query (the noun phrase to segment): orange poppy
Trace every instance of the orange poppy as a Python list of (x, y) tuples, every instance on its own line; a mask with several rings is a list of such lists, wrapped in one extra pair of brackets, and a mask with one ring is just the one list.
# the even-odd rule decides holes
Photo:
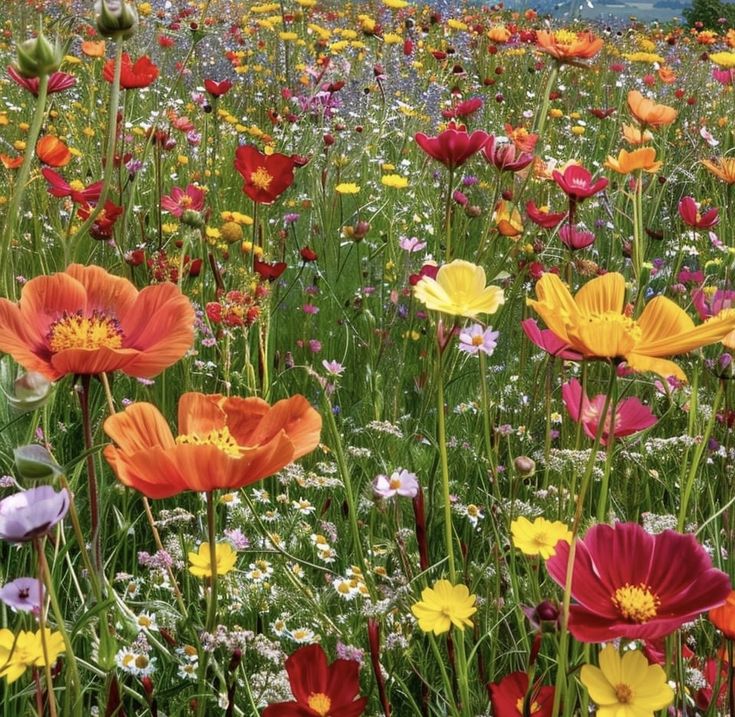
[(678, 113), (675, 109), (669, 106), (655, 103), (653, 100), (646, 98), (637, 90), (631, 90), (628, 94), (627, 99), (628, 107), (633, 115), (641, 124), (654, 128), (662, 127), (671, 124), (676, 120)]
[(36, 153), (40, 161), (45, 164), (52, 167), (62, 167), (67, 165), (71, 159), (71, 152), (64, 142), (52, 135), (46, 135), (37, 141), (36, 148)]
[(0, 298), (0, 351), (8, 353), (26, 370), (40, 373), (50, 380), (56, 380), (68, 374), (88, 375), (119, 370), (131, 376), (146, 378), (155, 376), (182, 358), (193, 342), (194, 309), (175, 284), (165, 283), (147, 287), (140, 292), (128, 280), (108, 274), (102, 267), (72, 264), (63, 272), (34, 278), (24, 284), (18, 304)]
[(555, 32), (540, 30), (536, 32), (536, 39), (539, 49), (551, 55), (560, 63), (579, 64), (575, 61), (591, 59), (603, 48), (603, 39), (597, 38), (592, 32), (583, 32), (577, 33), (563, 29)]
[(0, 153), (0, 163), (7, 169), (17, 169), (22, 165), (24, 160), (23, 156), (12, 157), (9, 155), (4, 153)]
[(86, 56), (94, 58), (104, 57), (106, 48), (104, 40), (98, 41), (90, 41), (92, 40), (82, 42), (81, 49)]
[(627, 174), (638, 170), (642, 170), (650, 173), (654, 173), (658, 171), (662, 165), (662, 161), (656, 161), (656, 150), (652, 147), (644, 147), (629, 152), (624, 149), (620, 150), (617, 159), (609, 154), (604, 166), (622, 174)]
[(191, 392), (181, 395), (178, 407), (178, 435), (174, 437), (165, 419), (155, 406), (145, 402), (131, 404), (123, 412), (112, 415), (104, 422), (104, 431), (118, 446), (108, 445), (104, 450), (104, 456), (121, 482), (153, 499), (167, 498), (185, 491), (209, 492), (218, 489), (239, 489), (273, 474), (291, 462), (309, 453), (319, 444), (322, 420), (303, 395), (297, 395), (271, 405), (259, 398), (228, 397)]
[(731, 591), (723, 605), (709, 610), (708, 616), (710, 621), (723, 633), (725, 637), (731, 640), (735, 640), (735, 591)]

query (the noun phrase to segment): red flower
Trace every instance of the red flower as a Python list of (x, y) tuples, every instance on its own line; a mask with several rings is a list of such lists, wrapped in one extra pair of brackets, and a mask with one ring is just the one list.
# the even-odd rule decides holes
[[(655, 639), (667, 635), (704, 612), (723, 603), (731, 590), (729, 576), (712, 566), (711, 559), (694, 537), (669, 530), (652, 536), (636, 523), (619, 523), (613, 526), (602, 524), (594, 525), (577, 544), (573, 568), (571, 594), (576, 602), (570, 609), (569, 631), (580, 642), (606, 642), (620, 637), (628, 639)], [(556, 547), (556, 555), (547, 561), (546, 567), (553, 580), (563, 587), (566, 581), (569, 545), (561, 540)]]
[(271, 264), (261, 261), (254, 257), (254, 264), (253, 269), (261, 278), (272, 282), (280, 277), (287, 267), (286, 262), (278, 262)]
[(563, 173), (556, 170), (552, 172), (552, 177), (557, 184), (568, 196), (570, 200), (581, 201), (594, 195), (603, 190), (608, 184), (607, 178), (601, 178), (594, 182), (592, 180), (592, 176), (588, 170), (580, 165), (572, 164), (565, 169)]
[(253, 201), (263, 204), (271, 204), (294, 182), (294, 168), (297, 164), (297, 157), (276, 153), (267, 155), (258, 151), (255, 147), (248, 145), (238, 147), (234, 164), (236, 169), (245, 178), (243, 190)]
[(285, 666), (295, 701), (272, 704), (265, 708), (261, 717), (359, 717), (365, 709), (367, 698), (354, 699), (359, 695), (359, 665), (356, 661), (339, 659), (328, 665), (326, 656), (321, 646), (315, 644), (303, 647), (295, 651), (286, 661)]
[(205, 90), (213, 97), (218, 98), (224, 95), (232, 88), (233, 84), (230, 80), (216, 81), (209, 79), (204, 81)]
[(483, 155), (488, 163), (492, 164), (500, 171), (518, 172), (528, 166), (534, 159), (532, 154), (527, 152), (522, 152), (517, 155), (516, 145), (511, 142), (498, 142), (495, 137), (491, 135), (482, 150)]
[(203, 190), (190, 183), (185, 189), (174, 187), (170, 194), (161, 198), (161, 208), (179, 219), (186, 210), (200, 211), (203, 209), (205, 202), (205, 194)]
[[(595, 439), (606, 398), (604, 394), (597, 395), (590, 400), (583, 392), (581, 384), (577, 379), (573, 379), (562, 386), (562, 398), (569, 414), (573, 421), (582, 423), (584, 431), (588, 437)], [(612, 432), (615, 438), (627, 436), (649, 428), (657, 423), (657, 417), (635, 397), (630, 397), (617, 403), (612, 428)], [(610, 434), (611, 422), (610, 417), (606, 418), (601, 441), (602, 445), (607, 445), (607, 440)]]
[(305, 246), (300, 249), (300, 255), (302, 260), (307, 263), (316, 261), (318, 257), (317, 253), (312, 249), (308, 246)]
[(580, 360), (583, 358), (581, 354), (571, 349), (549, 329), (540, 330), (535, 319), (530, 318), (521, 322), (521, 326), (524, 332), (531, 342), (546, 352), (553, 356), (557, 356), (565, 360)]
[(559, 235), (560, 239), (565, 246), (572, 251), (583, 249), (593, 244), (596, 239), (595, 235), (591, 232), (579, 229), (578, 226), (572, 226), (566, 224), (559, 230)]
[(483, 147), (490, 137), (488, 133), (478, 130), (469, 134), (464, 126), (450, 122), (448, 128), (435, 137), (429, 137), (423, 133), (416, 133), (415, 138), (416, 142), (425, 153), (444, 164), (448, 169), (452, 170), (460, 166)]
[(718, 209), (714, 207), (701, 214), (697, 203), (692, 196), (685, 196), (680, 201), (678, 205), (679, 214), (683, 222), (690, 227), (697, 229), (708, 229), (714, 227), (719, 221)]
[(526, 212), (530, 220), (542, 228), (551, 229), (555, 228), (566, 217), (567, 213), (563, 212), (553, 213), (541, 210), (536, 206), (535, 202), (529, 201), (526, 205)]
[(99, 181), (85, 187), (80, 180), (75, 180), (68, 184), (58, 173), (48, 168), (43, 168), (41, 171), (49, 185), (48, 190), (51, 195), (59, 198), (66, 197), (70, 197), (72, 201), (78, 204), (85, 205), (92, 203), (96, 203), (101, 193), (103, 182)]
[(548, 686), (540, 687), (537, 683), (528, 697), (528, 706), (526, 710), (524, 704), (529, 690), (528, 675), (524, 672), (515, 672), (507, 675), (498, 683), (488, 684), (494, 717), (522, 717), (527, 714), (537, 717), (550, 717), (553, 710), (554, 687)]
[[(95, 239), (104, 241), (109, 240), (112, 236), (114, 225), (118, 218), (122, 215), (124, 208), (115, 204), (111, 201), (107, 200), (102, 211), (97, 216), (90, 230), (90, 236)], [(79, 216), (81, 220), (86, 220), (92, 211), (86, 206), (82, 206), (79, 211)]]
[(483, 99), (476, 97), (460, 102), (450, 109), (444, 110), (441, 113), (443, 118), (448, 119), (464, 117), (469, 116), (479, 110), (483, 105)]
[[(145, 54), (132, 64), (130, 57), (127, 53), (123, 53), (122, 59), (120, 87), (124, 89), (134, 89), (147, 87), (153, 83), (157, 78), (159, 74), (159, 69)], [(103, 78), (112, 84), (114, 77), (114, 60), (112, 59), (106, 62), (103, 69)]]
[[(49, 94), (60, 92), (69, 88), (76, 84), (76, 79), (73, 75), (58, 71), (49, 76), (47, 92)], [(40, 82), (38, 77), (27, 78), (22, 76), (12, 65), (7, 68), (8, 75), (15, 83), (32, 93), (33, 95), (38, 96), (39, 82)]]

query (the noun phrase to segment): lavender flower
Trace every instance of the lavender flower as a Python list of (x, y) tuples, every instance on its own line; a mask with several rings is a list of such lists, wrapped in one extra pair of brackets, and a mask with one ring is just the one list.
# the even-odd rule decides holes
[(70, 495), (65, 489), (57, 493), (51, 486), (46, 485), (14, 494), (0, 501), (0, 539), (15, 543), (26, 542), (49, 532), (51, 528), (64, 518), (68, 510), (70, 502)]
[(413, 498), (417, 495), (419, 488), (418, 480), (416, 475), (404, 469), (400, 469), (393, 472), (390, 477), (381, 474), (374, 479), (373, 488), (375, 495), (384, 499), (388, 499), (398, 495), (402, 497)]
[(466, 328), (459, 334), (459, 350), (472, 355), (477, 355), (481, 352), (487, 355), (491, 355), (496, 347), (499, 332), (492, 330), (492, 326), (486, 329), (480, 324), (474, 324), (468, 328)]
[(33, 612), (37, 613), (40, 609), (43, 599), (43, 595), (42, 588), (37, 578), (21, 577), (4, 585), (0, 590), (0, 600), (15, 611)]

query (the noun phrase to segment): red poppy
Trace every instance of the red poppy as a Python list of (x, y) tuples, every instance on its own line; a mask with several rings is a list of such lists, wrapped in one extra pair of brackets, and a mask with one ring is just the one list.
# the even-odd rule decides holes
[(40, 161), (45, 164), (54, 167), (62, 167), (67, 165), (71, 160), (71, 153), (66, 144), (54, 135), (46, 135), (39, 139), (36, 145), (36, 154)]
[(41, 171), (49, 185), (48, 190), (51, 195), (59, 198), (70, 197), (72, 201), (78, 204), (85, 205), (92, 203), (96, 203), (101, 193), (103, 182), (99, 181), (85, 187), (80, 180), (74, 180), (68, 184), (59, 174), (48, 168), (43, 168)]
[[(573, 421), (582, 423), (585, 434), (592, 439), (596, 437), (606, 398), (604, 394), (600, 394), (589, 400), (585, 394), (580, 383), (576, 378), (562, 385), (562, 398), (569, 414)], [(630, 397), (616, 403), (614, 419), (612, 423), (612, 432), (615, 438), (631, 435), (651, 427), (657, 423), (657, 417), (636, 397)], [(610, 417), (606, 418), (601, 440), (602, 445), (606, 445), (611, 431), (611, 422)]]
[(483, 99), (476, 97), (458, 103), (458, 104), (451, 108), (441, 112), (443, 118), (448, 119), (466, 117), (471, 115), (483, 107)]
[(254, 271), (263, 279), (273, 282), (281, 276), (287, 267), (286, 262), (277, 262), (270, 264), (254, 257), (253, 267)]
[[(580, 642), (606, 642), (620, 637), (628, 639), (655, 639), (667, 635), (704, 612), (723, 603), (731, 590), (729, 576), (713, 567), (709, 555), (690, 533), (686, 535), (669, 530), (653, 536), (636, 523), (619, 523), (614, 526), (599, 524), (590, 528), (583, 539), (577, 542), (572, 578), (571, 594), (576, 603), (570, 607), (569, 631)], [(550, 576), (560, 587), (565, 585), (570, 546), (564, 541), (558, 542), (555, 555), (545, 563)]]
[(557, 170), (553, 171), (552, 176), (557, 185), (566, 193), (571, 201), (581, 201), (598, 193), (604, 189), (608, 184), (607, 178), (601, 178), (593, 182), (591, 173), (581, 165), (571, 164), (562, 173)]
[[(112, 236), (114, 225), (118, 218), (122, 215), (124, 208), (115, 204), (111, 200), (106, 200), (104, 207), (100, 213), (96, 217), (90, 230), (90, 236), (95, 239), (103, 241), (109, 240)], [(79, 218), (85, 221), (91, 213), (91, 209), (86, 206), (82, 206), (79, 210)]]
[(0, 298), (0, 351), (8, 353), (26, 370), (40, 373), (54, 381), (68, 374), (87, 375), (119, 370), (131, 376), (149, 378), (157, 375), (180, 359), (193, 344), (194, 311), (188, 299), (174, 285), (166, 284), (148, 287), (139, 292), (128, 280), (111, 275), (100, 267), (72, 264), (63, 272), (33, 278), (23, 286), (18, 304)]
[(685, 196), (680, 201), (678, 205), (679, 214), (683, 222), (692, 228), (701, 229), (708, 229), (713, 227), (719, 223), (719, 213), (716, 207), (711, 208), (703, 213), (701, 213), (697, 204), (693, 197), (689, 196)]
[(294, 701), (271, 704), (262, 712), (262, 717), (358, 717), (363, 714), (368, 698), (355, 699), (359, 694), (359, 664), (352, 660), (338, 659), (328, 666), (326, 654), (320, 645), (309, 645), (296, 650), (286, 661), (285, 666), (289, 679)]
[(262, 153), (249, 144), (238, 147), (234, 164), (235, 168), (244, 178), (243, 190), (253, 201), (263, 204), (271, 204), (294, 182), (294, 168), (297, 164), (297, 158), (279, 153), (268, 155)]
[[(159, 68), (145, 55), (141, 57), (133, 63), (127, 53), (123, 53), (122, 60), (120, 86), (124, 89), (134, 89), (147, 87), (153, 83), (157, 78), (159, 74)], [(112, 83), (114, 79), (114, 71), (115, 65), (114, 58), (106, 62), (103, 69), (103, 78), (108, 82)]]
[(233, 84), (230, 80), (216, 81), (207, 78), (204, 82), (205, 89), (213, 98), (218, 98), (224, 95), (232, 88)]
[(305, 246), (300, 249), (300, 255), (302, 260), (307, 263), (316, 261), (318, 257), (317, 253), (312, 249), (308, 246)]
[(543, 211), (536, 206), (535, 202), (529, 201), (526, 205), (526, 212), (530, 220), (542, 228), (553, 229), (561, 223), (567, 215), (567, 212), (562, 212), (552, 213), (547, 211)]
[(490, 138), (489, 134), (481, 130), (477, 130), (469, 134), (464, 126), (450, 122), (448, 128), (435, 137), (430, 137), (422, 133), (417, 133), (414, 140), (425, 153), (444, 164), (448, 169), (452, 170), (464, 164), (469, 158), (480, 150)]
[[(498, 683), (492, 683), (488, 685), (494, 717), (522, 717), (527, 714), (536, 717), (550, 717), (553, 710), (554, 687), (535, 685), (529, 696), (528, 674), (524, 672), (514, 672), (507, 675)], [(525, 703), (528, 697), (527, 709)]]
[[(58, 71), (50, 75), (48, 83), (47, 94), (57, 93), (76, 85), (76, 79), (73, 75)], [(8, 74), (15, 83), (32, 93), (33, 95), (38, 96), (39, 83), (40, 81), (38, 77), (27, 78), (20, 75), (14, 67), (10, 66), (7, 69)]]

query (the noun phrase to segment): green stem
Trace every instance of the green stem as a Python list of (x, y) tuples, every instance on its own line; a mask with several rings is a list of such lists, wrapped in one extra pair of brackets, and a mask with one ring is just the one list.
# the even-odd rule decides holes
[(555, 60), (548, 78), (539, 112), (536, 116), (534, 123), (535, 132), (539, 135), (539, 146), (543, 149), (543, 137), (549, 110), (551, 92), (556, 82), (559, 73), (560, 65)]
[(483, 415), (483, 429), (486, 455), (491, 467), (494, 468), (490, 414), (490, 406), (489, 395), (487, 385), (487, 361), (486, 356), (482, 350), (478, 354), (479, 360), (481, 391), (481, 407)]
[(443, 358), (442, 346), (437, 338), (437, 352), (435, 377), (437, 388), (437, 439), (439, 448), (444, 510), (444, 520), (445, 546), (448, 562), (449, 578), (453, 585), (456, 581), (456, 573), (453, 542), (453, 532), (450, 493), (449, 488), (449, 474), (444, 401), (444, 389), (442, 372)]
[[(46, 615), (46, 606), (42, 602), (39, 608), (39, 627), (44, 665), (44, 672), (46, 683), (50, 717), (57, 717), (57, 713), (55, 695), (53, 687), (53, 681), (48, 653)], [(44, 538), (37, 538), (34, 542), (38, 555), (39, 575), (39, 580), (43, 585), (43, 575), (45, 556), (42, 557), (44, 546)]]
[(452, 717), (460, 717), (458, 709), (454, 703), (452, 686), (445, 665), (445, 660), (438, 648), (434, 635), (430, 633), (428, 635), (433, 654), (441, 672), (448, 707)]
[(452, 220), (452, 199), (454, 179), (454, 168), (450, 168), (449, 172), (447, 194), (445, 202), (445, 214), (444, 218), (445, 240), (445, 260), (447, 263), (451, 261), (451, 242)]
[[(606, 438), (607, 444), (606, 461), (598, 499), (597, 514), (597, 521), (601, 523), (605, 521), (605, 516), (609, 486), (609, 479), (614, 449), (615, 439), (614, 432), (618, 398), (617, 383), (615, 380), (612, 387), (613, 394), (610, 403), (610, 407), (609, 414), (606, 412), (600, 420), (604, 423), (606, 427), (609, 425)], [(611, 418), (607, 419), (608, 414)]]
[(464, 639), (464, 630), (458, 633), (455, 629), (456, 662), (457, 680), (459, 689), (460, 701), (460, 712), (467, 717), (473, 717), (475, 713), (471, 710), (471, 705), (469, 688), (468, 669)]
[[(6, 267), (6, 252), (12, 243), (19, 225), (19, 212), (28, 181), (32, 162), (35, 155), (35, 147), (44, 121), (49, 78), (47, 74), (39, 76), (39, 87), (33, 119), (26, 141), (26, 145), (23, 163), (16, 177), (12, 196), (5, 219), (2, 242), (0, 240), (0, 267)], [(14, 272), (3, 271), (4, 296), (11, 296), (12, 281), (9, 281)]]
[[(211, 577), (206, 627), (208, 633), (213, 634), (216, 628), (217, 612), (217, 571), (216, 540), (216, 514), (213, 490), (206, 493), (208, 542)], [(203, 697), (206, 693), (206, 678), (209, 664), (209, 652), (204, 650), (202, 656), (199, 673), (199, 695), (197, 709), (197, 717), (204, 717), (208, 706), (208, 701)]]

